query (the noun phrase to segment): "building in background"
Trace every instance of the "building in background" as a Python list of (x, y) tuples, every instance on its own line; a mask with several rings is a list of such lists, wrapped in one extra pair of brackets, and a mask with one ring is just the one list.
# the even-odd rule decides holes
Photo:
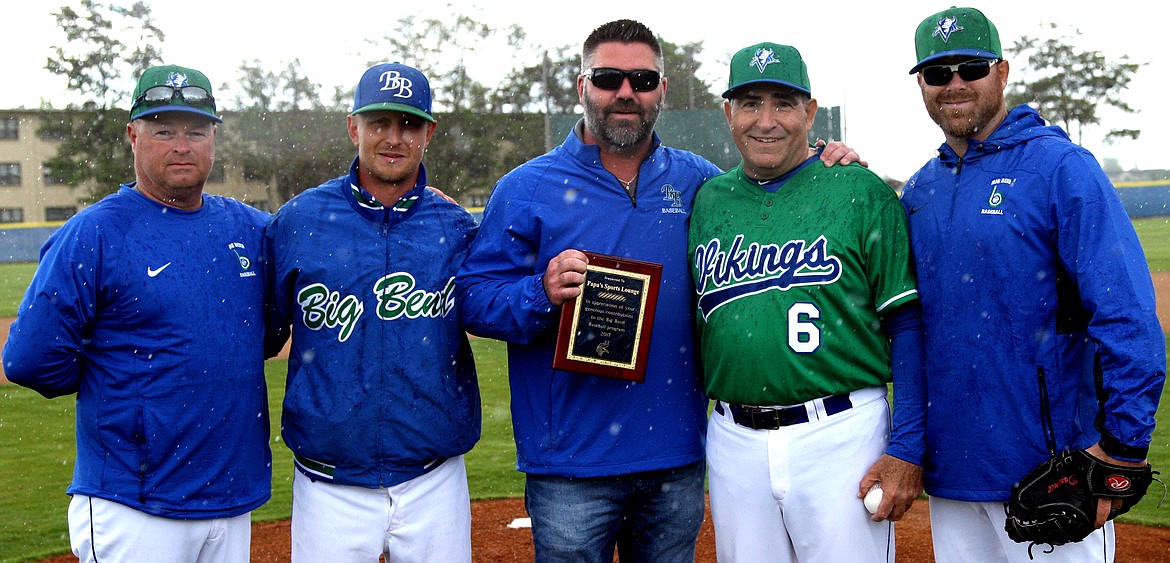
[[(55, 155), (59, 139), (51, 138), (40, 132), (42, 121), (53, 114), (55, 110), (1, 110), (0, 115), (0, 225), (18, 223), (59, 223), (71, 217), (85, 205), (88, 187), (70, 187), (45, 164)], [(245, 171), (229, 164), (220, 151), (207, 183), (206, 192), (235, 198), (267, 211), (266, 182), (245, 179)], [(124, 181), (133, 181), (129, 175)]]

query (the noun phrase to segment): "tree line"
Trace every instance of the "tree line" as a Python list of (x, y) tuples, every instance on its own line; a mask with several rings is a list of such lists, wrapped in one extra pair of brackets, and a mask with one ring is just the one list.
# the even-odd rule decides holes
[[(549, 138), (548, 116), (579, 113), (576, 78), (580, 71), (579, 45), (540, 48), (531, 44), (519, 26), (496, 29), (461, 14), (446, 20), (403, 16), (386, 36), (371, 41), (375, 52), (390, 52), (424, 72), (431, 81), (435, 107), (441, 123), (425, 159), (430, 181), (456, 197), (487, 189), (503, 174), (561, 141)], [(89, 187), (82, 199), (96, 201), (133, 177), (132, 156), (124, 135), (129, 109), (117, 105), (131, 94), (116, 85), (131, 84), (142, 71), (163, 61), (164, 32), (154, 24), (149, 6), (142, 1), (126, 6), (82, 0), (77, 7), (63, 6), (53, 13), (66, 41), (52, 48), (45, 69), (66, 79), (69, 89), (85, 98), (46, 119), (39, 134), (61, 141), (55, 156), (45, 164), (68, 185)], [(244, 169), (248, 178), (269, 184), (268, 200), (272, 210), (297, 193), (344, 172), (355, 151), (344, 130), (344, 119), (352, 99), (352, 89), (335, 88), (328, 92), (304, 74), (297, 59), (274, 71), (257, 60), (241, 61), (235, 78), (216, 89), (221, 112), (231, 99), (231, 119), (223, 124), (219, 160)], [(1045, 40), (1024, 36), (1006, 51), (1028, 61), (1031, 75), (1011, 87), (1009, 103), (1031, 102), (1048, 118), (1066, 128), (1100, 124), (1097, 106), (1103, 103), (1132, 114), (1120, 95), (1141, 64), (1111, 62), (1097, 52), (1078, 52), (1066, 38)], [(719, 109), (722, 103), (711, 85), (697, 75), (703, 42), (676, 44), (659, 37), (671, 82), (666, 101), (668, 109)], [(489, 44), (510, 49), (517, 64), (497, 85), (488, 87), (471, 77), (462, 57), (449, 57), (453, 44), (468, 52)], [(1109, 134), (1136, 138), (1140, 131), (1123, 129)]]

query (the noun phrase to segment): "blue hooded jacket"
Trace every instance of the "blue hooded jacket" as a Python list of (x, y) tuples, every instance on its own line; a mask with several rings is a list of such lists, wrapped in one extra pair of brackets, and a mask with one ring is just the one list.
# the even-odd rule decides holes
[(1133, 228), (1113, 188), (1091, 153), (1072, 143), (1060, 128), (1046, 125), (1035, 109), (1015, 107), (985, 142), (972, 140), (962, 159), (947, 145), (905, 185), (902, 200), (907, 213), (923, 311), (927, 365), (926, 493), (959, 501), (1007, 501), (1013, 483), (1049, 457), (1039, 382), (1043, 375), (1057, 450), (1086, 448), (1100, 441), (1105, 452), (1120, 459), (1143, 460), (1149, 445), (1165, 374), (1165, 339), (1155, 313), (1154, 291), (1146, 260)]

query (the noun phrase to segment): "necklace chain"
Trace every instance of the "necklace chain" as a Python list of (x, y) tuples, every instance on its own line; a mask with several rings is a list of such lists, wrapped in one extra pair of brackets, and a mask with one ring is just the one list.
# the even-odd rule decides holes
[(638, 174), (636, 174), (628, 181), (623, 180), (615, 174), (614, 176), (626, 189), (630, 189), (633, 183), (637, 180)]

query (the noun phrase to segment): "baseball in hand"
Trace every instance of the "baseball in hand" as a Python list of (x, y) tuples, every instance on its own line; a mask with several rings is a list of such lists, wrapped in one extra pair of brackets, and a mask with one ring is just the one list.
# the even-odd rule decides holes
[(880, 485), (875, 484), (866, 495), (863, 502), (865, 507), (871, 514), (875, 514), (881, 502), (883, 494)]

